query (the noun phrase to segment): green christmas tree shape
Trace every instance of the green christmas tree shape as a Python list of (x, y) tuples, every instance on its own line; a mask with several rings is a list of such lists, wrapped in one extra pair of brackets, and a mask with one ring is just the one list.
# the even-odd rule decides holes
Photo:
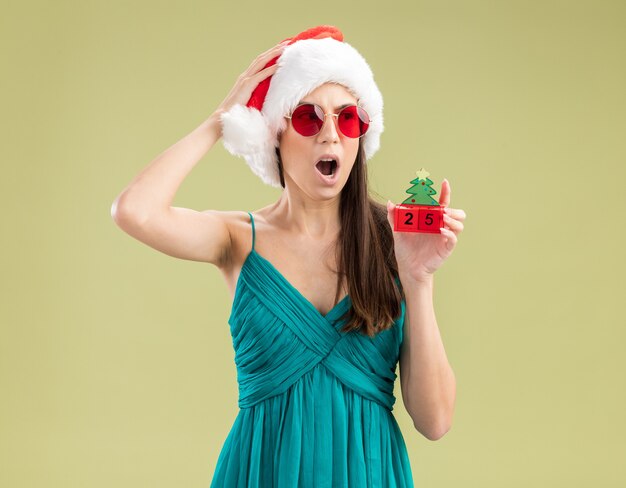
[(440, 205), (437, 201), (430, 196), (438, 193), (432, 187), (433, 181), (428, 178), (429, 174), (423, 167), (420, 170), (416, 172), (417, 178), (411, 181), (412, 186), (406, 190), (406, 193), (413, 195), (402, 202), (402, 204), (423, 205)]

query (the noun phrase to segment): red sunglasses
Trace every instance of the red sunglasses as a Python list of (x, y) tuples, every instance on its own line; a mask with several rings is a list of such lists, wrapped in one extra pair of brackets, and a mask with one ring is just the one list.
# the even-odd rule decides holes
[(322, 108), (316, 104), (308, 103), (298, 104), (290, 116), (284, 116), (291, 119), (294, 129), (303, 136), (308, 137), (313, 136), (319, 133), (324, 123), (326, 115), (337, 117), (338, 128), (344, 136), (351, 138), (360, 138), (366, 133), (370, 123), (369, 115), (362, 107), (355, 105), (351, 105), (344, 108), (337, 114), (325, 114)]

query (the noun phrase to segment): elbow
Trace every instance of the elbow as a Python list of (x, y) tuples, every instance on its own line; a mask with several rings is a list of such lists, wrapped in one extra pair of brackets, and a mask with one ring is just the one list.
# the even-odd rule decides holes
[(112, 203), (110, 210), (111, 217), (114, 221), (121, 229), (125, 230), (132, 227), (135, 227), (140, 224), (142, 220), (139, 216), (138, 212), (134, 206), (129, 200), (125, 193), (121, 193)]
[(447, 422), (445, 423), (441, 423), (435, 427), (432, 427), (428, 429), (424, 429), (420, 432), (430, 441), (435, 441), (441, 439), (451, 428), (451, 422)]
[(122, 197), (120, 196), (113, 202), (110, 209), (110, 213), (111, 217), (116, 224), (121, 228), (125, 228), (130, 219), (131, 219), (130, 214), (127, 208), (123, 203)]
[(434, 441), (440, 439), (451, 429), (454, 409), (454, 403), (448, 408), (441, 409), (435, 414), (428, 416), (428, 418), (419, 418), (419, 422), (414, 419), (419, 417), (413, 417), (416, 430), (429, 440)]
[(447, 396), (440, 406), (440, 407), (429, 423), (429, 427), (424, 434), (426, 438), (433, 441), (441, 439), (452, 427), (453, 418), (456, 401), (456, 381), (454, 378), (454, 374), (452, 372), (452, 380), (450, 389)]
[(120, 205), (120, 196), (113, 201), (113, 202), (110, 209), (110, 213), (112, 218), (115, 222), (115, 223), (119, 225), (119, 223), (122, 218), (123, 213), (123, 209)]

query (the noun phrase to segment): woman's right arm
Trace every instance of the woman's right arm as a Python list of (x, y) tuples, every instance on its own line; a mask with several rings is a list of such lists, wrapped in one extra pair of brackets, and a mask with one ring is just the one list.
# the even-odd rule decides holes
[(222, 135), (221, 114), (227, 111), (235, 104), (245, 105), (258, 83), (275, 72), (277, 64), (265, 68), (266, 64), (281, 53), (286, 44), (281, 43), (258, 55), (252, 63), (239, 77), (228, 95), (208, 119), (186, 136), (158, 156), (132, 180), (111, 205), (111, 215), (118, 226), (128, 234), (153, 248), (171, 256), (189, 260), (209, 262), (222, 267), (230, 256), (231, 237), (227, 218), (233, 213), (214, 210), (198, 211), (191, 209), (171, 206), (178, 189), (185, 178)]
[(114, 201), (111, 208), (111, 214), (116, 224), (128, 234), (155, 249), (171, 256), (189, 260), (209, 262), (218, 265), (222, 264), (229, 249), (230, 235), (223, 212), (210, 210), (201, 212), (186, 208), (172, 207), (171, 204), (180, 185), (193, 168), (221, 137), (221, 124), (219, 117), (221, 110), (217, 110), (193, 131), (158, 156), (136, 176)]

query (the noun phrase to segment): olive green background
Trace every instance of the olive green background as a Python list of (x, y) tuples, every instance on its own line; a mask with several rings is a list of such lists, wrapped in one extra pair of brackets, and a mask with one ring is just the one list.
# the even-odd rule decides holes
[[(134, 240), (115, 225), (110, 214), (112, 201), (144, 166), (207, 118), (256, 56), (284, 38), (319, 24), (335, 24), (370, 63), (385, 100), (385, 127), (379, 151), (369, 163), (371, 188), (384, 200), (401, 202), (417, 168), (426, 167), (439, 193), (443, 177), (451, 181), (451, 206), (468, 214), (456, 248), (435, 277), (435, 314), (457, 382), (457, 400), (452, 429), (439, 441), (430, 441), (417, 432), (404, 408), (397, 380), (395, 412), (408, 447), (416, 487), (626, 487), (625, 296), (624, 228), (626, 159), (626, 4), (621, 1), (501, 1), (311, 2), (136, 2), (4, 1), (0, 18), (2, 199), (0, 382), (0, 485), (7, 487), (208, 487), (219, 452), (237, 412), (237, 382), (228, 322), (231, 299), (219, 270), (210, 264), (173, 259)], [(198, 209), (255, 210), (277, 200), (280, 191), (261, 183), (242, 160), (228, 154), (220, 140), (193, 170), (178, 191), (173, 205)]]

